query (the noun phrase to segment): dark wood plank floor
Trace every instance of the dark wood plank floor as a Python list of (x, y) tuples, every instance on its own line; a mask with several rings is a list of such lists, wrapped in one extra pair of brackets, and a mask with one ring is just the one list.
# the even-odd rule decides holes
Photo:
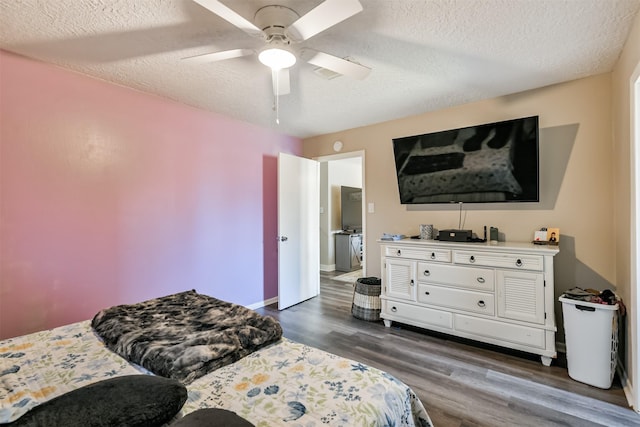
[(562, 354), (550, 367), (543, 367), (538, 356), (505, 350), (407, 326), (387, 328), (380, 322), (369, 322), (356, 319), (351, 315), (352, 284), (332, 280), (333, 273), (322, 273), (320, 296), (279, 312), (276, 304), (256, 310), (264, 314), (271, 315), (280, 320), (286, 337), (350, 359), (358, 360), (390, 373), (409, 385), (422, 400), (436, 427), (517, 426), (640, 426), (640, 416), (629, 408), (617, 377), (611, 390), (604, 390), (574, 381), (568, 375)]

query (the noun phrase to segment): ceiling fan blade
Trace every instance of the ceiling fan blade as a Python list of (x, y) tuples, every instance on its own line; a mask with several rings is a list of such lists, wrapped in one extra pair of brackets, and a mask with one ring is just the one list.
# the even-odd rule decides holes
[(292, 40), (297, 42), (305, 40), (350, 17), (358, 13), (364, 9), (358, 0), (326, 0), (297, 20), (287, 28), (286, 35)]
[(263, 31), (240, 15), (217, 0), (192, 0), (194, 1), (227, 21), (245, 32), (251, 36), (259, 37), (263, 37), (264, 35)]
[(286, 95), (290, 93), (290, 82), (289, 69), (282, 69), (278, 70), (276, 69), (272, 69), (272, 76), (273, 92), (275, 96)]
[(321, 52), (308, 49), (303, 49), (301, 52), (301, 57), (307, 62), (313, 65), (327, 69), (343, 75), (362, 80), (368, 76), (371, 71), (370, 68), (354, 62), (331, 55)]
[(241, 57), (250, 55), (254, 53), (254, 51), (250, 49), (233, 49), (235, 50), (230, 50), (211, 53), (203, 54), (182, 58), (184, 60), (189, 62), (198, 63), (209, 63), (229, 59)]

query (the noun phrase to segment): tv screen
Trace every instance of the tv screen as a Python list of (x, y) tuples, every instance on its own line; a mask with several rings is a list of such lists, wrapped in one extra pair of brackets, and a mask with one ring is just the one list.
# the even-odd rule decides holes
[(347, 231), (358, 232), (362, 232), (362, 189), (353, 187), (341, 186), (341, 220), (342, 230)]
[(401, 204), (418, 204), (459, 202), (472, 203), (505, 202), (539, 202), (538, 116), (523, 118), (393, 139), (393, 146), (400, 198)]

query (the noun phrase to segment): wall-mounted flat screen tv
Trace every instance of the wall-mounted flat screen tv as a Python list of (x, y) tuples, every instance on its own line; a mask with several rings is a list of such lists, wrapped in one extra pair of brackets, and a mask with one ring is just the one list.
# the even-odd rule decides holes
[(417, 204), (461, 202), (470, 203), (508, 202), (539, 202), (539, 158), (538, 154), (539, 138), (538, 116), (523, 118), (393, 139), (393, 146), (400, 199), (402, 204)]

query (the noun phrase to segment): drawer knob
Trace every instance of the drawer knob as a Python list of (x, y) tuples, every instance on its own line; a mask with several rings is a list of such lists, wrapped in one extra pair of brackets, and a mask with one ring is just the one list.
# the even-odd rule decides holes
[(469, 261), (471, 262), (469, 263), (473, 263), (475, 262), (475, 258), (474, 256), (470, 256)]
[(425, 291), (425, 295), (430, 295), (430, 292), (429, 291)]
[(423, 275), (426, 276), (430, 276), (430, 271), (428, 270), (424, 270)]
[(391, 309), (392, 312), (397, 312), (397, 309), (394, 305)]
[(515, 264), (517, 267), (521, 267), (523, 264), (522, 260), (521, 259), (517, 259)]
[(479, 300), (477, 304), (480, 307), (484, 308), (486, 305), (484, 301), (483, 300)]
[(412, 278), (410, 281), (410, 286), (414, 286), (414, 281)]
[(398, 249), (397, 251), (397, 255), (400, 256), (401, 256), (401, 250)]
[(436, 256), (434, 252), (432, 252), (431, 255), (431, 259), (436, 259)]
[(482, 277), (477, 277), (477, 281), (480, 283), (485, 283), (485, 279)]

